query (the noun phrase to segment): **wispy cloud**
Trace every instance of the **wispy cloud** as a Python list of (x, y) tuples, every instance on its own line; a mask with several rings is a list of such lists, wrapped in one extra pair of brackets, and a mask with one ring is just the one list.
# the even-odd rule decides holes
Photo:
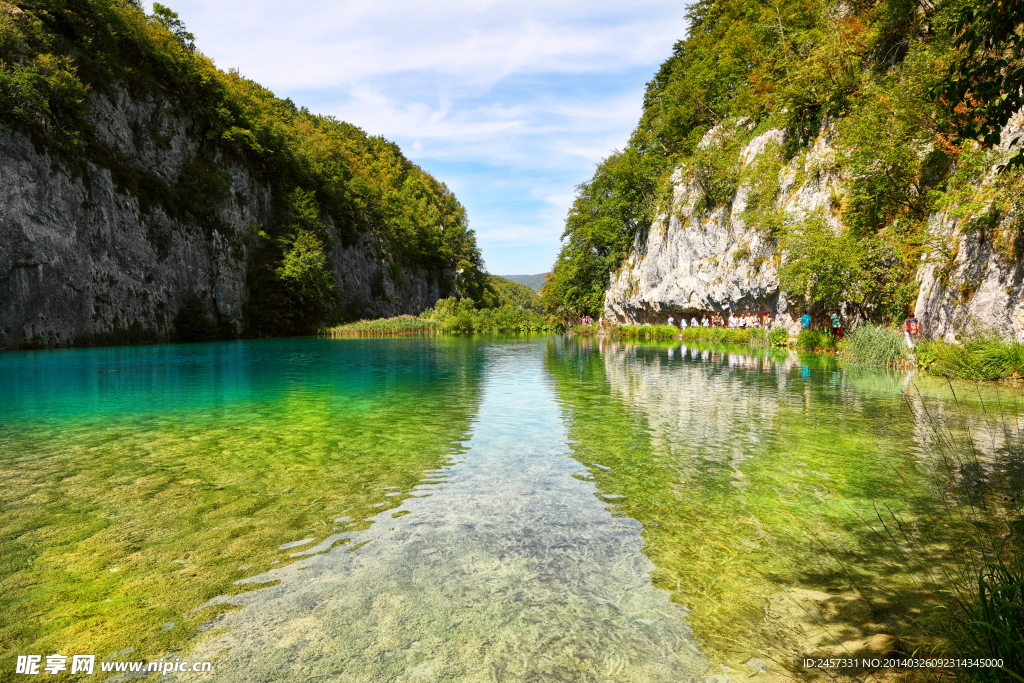
[(262, 0), (171, 0), (203, 51), (223, 68), (238, 68), (243, 74), (317, 112), (332, 115), (399, 143), (407, 155), (454, 189), (467, 210), (492, 273), (543, 272), (553, 263), (574, 186), (592, 175), (594, 164), (626, 141), (639, 116), (644, 85), (685, 30), (683, 3), (649, 0), (619, 1), (597, 0), (458, 0), (439, 3), (311, 0), (297, 3)]

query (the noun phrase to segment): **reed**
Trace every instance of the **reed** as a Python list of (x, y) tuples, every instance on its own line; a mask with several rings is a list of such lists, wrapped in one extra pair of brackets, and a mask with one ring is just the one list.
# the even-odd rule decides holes
[(409, 315), (403, 315), (395, 317), (371, 320), (366, 320), (340, 325), (323, 330), (323, 334), (332, 337), (367, 337), (421, 335), (439, 334), (442, 330), (442, 326), (440, 322)]
[(839, 344), (840, 354), (849, 360), (860, 363), (886, 367), (895, 367), (907, 361), (909, 357), (909, 349), (899, 330), (867, 324), (862, 324), (855, 328)]
[(950, 562), (941, 568), (948, 589), (941, 594), (941, 607), (937, 617), (946, 641), (936, 647), (939, 655), (974, 660), (1001, 660), (1001, 666), (960, 668), (951, 671), (958, 680), (981, 681), (1024, 681), (1024, 504), (1024, 444), (1019, 417), (990, 414), (982, 408), (988, 425), (981, 428), (968, 423), (951, 384), (956, 408), (951, 417), (939, 416), (923, 402), (914, 407), (931, 433), (928, 448), (934, 471), (937, 493), (946, 503), (947, 525), (958, 532), (949, 547)]
[(950, 343), (943, 341), (923, 341), (916, 347), (915, 354), (919, 367), (934, 375), (951, 379), (972, 380), (991, 380), (1024, 379), (1024, 344), (1005, 341), (994, 334), (978, 333), (964, 338), (958, 343)]

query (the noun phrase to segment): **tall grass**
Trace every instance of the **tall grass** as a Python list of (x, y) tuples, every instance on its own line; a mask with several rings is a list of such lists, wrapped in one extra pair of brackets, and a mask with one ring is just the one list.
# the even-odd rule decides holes
[[(1024, 520), (1024, 445), (1019, 418), (984, 413), (989, 434), (981, 441), (978, 428), (968, 424), (954, 392), (956, 407), (953, 418), (940, 417), (923, 402), (913, 407), (930, 433), (929, 456), (934, 465), (938, 496), (946, 503), (947, 525), (958, 533), (949, 546), (950, 567), (941, 569), (948, 587), (942, 594), (942, 611), (937, 615), (946, 641), (937, 648), (939, 654), (955, 658), (1003, 660), (1000, 668), (961, 668), (951, 671), (958, 679), (974, 681), (1024, 681)], [(982, 442), (989, 446), (986, 454), (981, 447)]]
[(953, 344), (942, 341), (923, 341), (917, 346), (915, 353), (919, 366), (934, 375), (951, 379), (980, 380), (1024, 379), (1024, 344), (1005, 341), (993, 334), (976, 334), (962, 339), (960, 344)]
[[(686, 341), (702, 341), (722, 343), (744, 344), (754, 346), (769, 346), (773, 336), (760, 328), (735, 329), (716, 327), (690, 327), (681, 330), (671, 325), (612, 326), (608, 331), (611, 336), (651, 339), (680, 339)], [(772, 333), (779, 331), (788, 339), (788, 334), (783, 328), (776, 328)], [(786, 345), (784, 340), (780, 345)]]
[(325, 335), (333, 337), (395, 336), (438, 334), (441, 330), (441, 325), (437, 322), (410, 315), (402, 315), (395, 317), (382, 319), (366, 320), (340, 325), (322, 330)]
[(909, 356), (909, 350), (903, 337), (898, 330), (867, 324), (863, 324), (853, 329), (839, 344), (840, 353), (846, 358), (855, 362), (886, 367), (895, 367), (906, 361)]
[(680, 338), (684, 340), (705, 341), (725, 343), (750, 344), (752, 340), (752, 332), (763, 332), (762, 330), (746, 329), (734, 329), (718, 327), (714, 328), (710, 327), (706, 328), (702, 327), (691, 327), (681, 332)]
[(610, 327), (609, 334), (612, 336), (636, 338), (649, 339), (670, 339), (678, 337), (681, 334), (679, 329), (670, 325), (623, 325)]

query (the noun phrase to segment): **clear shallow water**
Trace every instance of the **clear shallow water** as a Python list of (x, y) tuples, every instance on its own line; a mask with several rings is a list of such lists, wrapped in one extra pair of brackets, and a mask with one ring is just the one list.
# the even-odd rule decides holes
[[(663, 345), (621, 345), (547, 337), (368, 340), (297, 339), (201, 345), (16, 353), (0, 355), (0, 452), (3, 562), (0, 578), (0, 678), (11, 675), (14, 655), (55, 652), (151, 659), (168, 652), (217, 660), (215, 680), (567, 680), (677, 681), (723, 671), (748, 675), (795, 650), (854, 645), (883, 633), (912, 637), (915, 610), (928, 596), (927, 576), (906, 577), (864, 523), (882, 505), (939, 535), (926, 476), (928, 430), (903, 401), (909, 378), (881, 371), (844, 369), (827, 359)], [(938, 411), (947, 407), (939, 384), (919, 388)], [(1010, 414), (1019, 415), (1019, 404), (988, 397)]]

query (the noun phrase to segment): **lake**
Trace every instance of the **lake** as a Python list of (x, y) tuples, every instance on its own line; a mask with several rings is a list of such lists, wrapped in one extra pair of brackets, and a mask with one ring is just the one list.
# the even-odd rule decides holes
[(949, 386), (903, 373), (843, 366), (833, 358), (742, 347), (643, 344), (537, 335), (374, 339), (293, 339), (4, 353), (0, 357), (0, 465), (3, 475), (0, 515), (0, 679), (13, 680), (18, 655), (95, 654), (98, 679), (127, 680), (131, 675), (99, 672), (100, 660), (212, 660), (211, 681), (659, 681), (787, 678), (797, 653), (884, 652), (923, 641), (921, 617), (941, 580), (928, 559), (894, 553), (890, 526), (940, 557), (948, 519), (935, 494), (933, 420), (957, 415), (957, 427), (991, 435), (989, 474), (1011, 467), (989, 415), (1019, 421), (1020, 397), (1003, 388), (970, 389), (954, 403)]

